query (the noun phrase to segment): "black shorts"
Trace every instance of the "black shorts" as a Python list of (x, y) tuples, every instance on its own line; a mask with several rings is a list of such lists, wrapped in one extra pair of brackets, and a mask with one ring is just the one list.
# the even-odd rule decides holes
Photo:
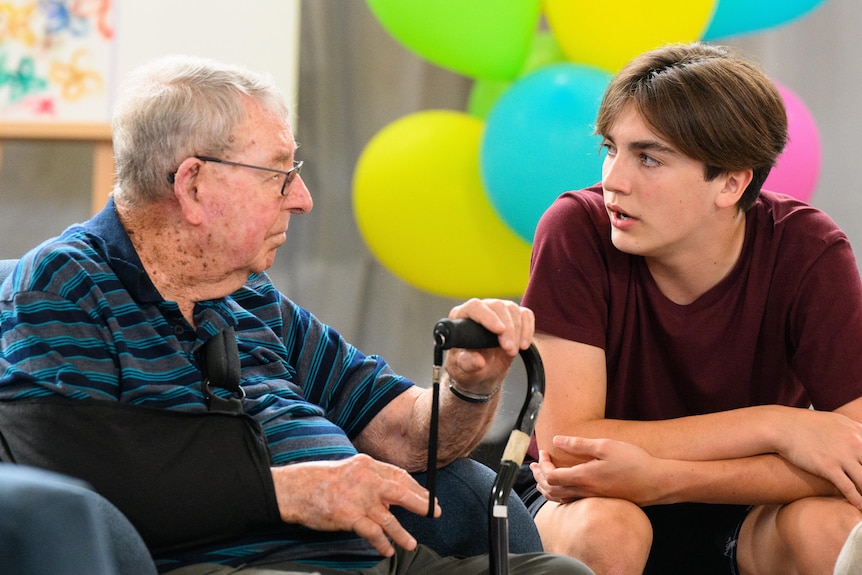
[(676, 573), (696, 573), (700, 575), (738, 575), (736, 553), (740, 528), (750, 508), (744, 505), (717, 505), (693, 503), (682, 503), (673, 505), (662, 505), (643, 508), (653, 526), (653, 544), (644, 574), (649, 575)]
[[(653, 526), (653, 543), (644, 575), (737, 575), (736, 550), (740, 527), (751, 507), (743, 505), (717, 505), (693, 503), (651, 506), (643, 508)], [(514, 488), (534, 517), (546, 500), (537, 490), (531, 473), (522, 471)]]

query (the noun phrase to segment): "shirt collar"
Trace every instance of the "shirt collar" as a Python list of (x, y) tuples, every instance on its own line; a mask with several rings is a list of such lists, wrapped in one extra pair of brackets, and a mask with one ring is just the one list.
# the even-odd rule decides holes
[(105, 207), (91, 219), (84, 224), (86, 231), (97, 238), (107, 259), (109, 264), (130, 294), (139, 302), (154, 303), (164, 301), (147, 274), (130, 238), (119, 217), (113, 198), (109, 198)]

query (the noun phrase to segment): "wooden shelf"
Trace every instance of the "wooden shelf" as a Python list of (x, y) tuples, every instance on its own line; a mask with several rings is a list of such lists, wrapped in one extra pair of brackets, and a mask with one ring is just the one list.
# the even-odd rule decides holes
[(29, 140), (34, 139), (84, 141), (111, 141), (111, 126), (107, 123), (66, 123), (44, 122), (5, 122), (0, 119), (0, 139)]

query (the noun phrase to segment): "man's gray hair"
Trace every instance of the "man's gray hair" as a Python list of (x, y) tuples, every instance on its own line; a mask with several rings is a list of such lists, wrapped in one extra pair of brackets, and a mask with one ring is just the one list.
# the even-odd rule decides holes
[(247, 69), (203, 58), (184, 56), (169, 56), (154, 60), (132, 72), (122, 85), (113, 116), (113, 147), (116, 164), (117, 183), (114, 192), (115, 197), (129, 203), (148, 203), (173, 194), (169, 177), (184, 159), (196, 155), (220, 155), (232, 148), (231, 133), (246, 117), (245, 106), (249, 99), (280, 118), (287, 120), (287, 108), (271, 77), (253, 72)]

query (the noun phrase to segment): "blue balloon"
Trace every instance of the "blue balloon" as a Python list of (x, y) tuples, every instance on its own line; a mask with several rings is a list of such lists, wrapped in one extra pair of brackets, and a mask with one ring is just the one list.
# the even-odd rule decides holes
[(561, 193), (594, 184), (601, 179), (600, 138), (594, 134), (595, 121), (602, 97), (611, 77), (609, 73), (594, 67), (570, 63), (563, 63), (544, 67), (516, 81), (497, 101), (488, 115), (480, 149), (480, 167), (484, 187), (495, 210), (508, 226), (526, 241), (532, 242), (537, 224), (542, 214)]
[(707, 41), (761, 31), (787, 23), (804, 15), (823, 3), (823, 0), (775, 0), (771, 1), (735, 0), (718, 0), (714, 15), (702, 39)]

